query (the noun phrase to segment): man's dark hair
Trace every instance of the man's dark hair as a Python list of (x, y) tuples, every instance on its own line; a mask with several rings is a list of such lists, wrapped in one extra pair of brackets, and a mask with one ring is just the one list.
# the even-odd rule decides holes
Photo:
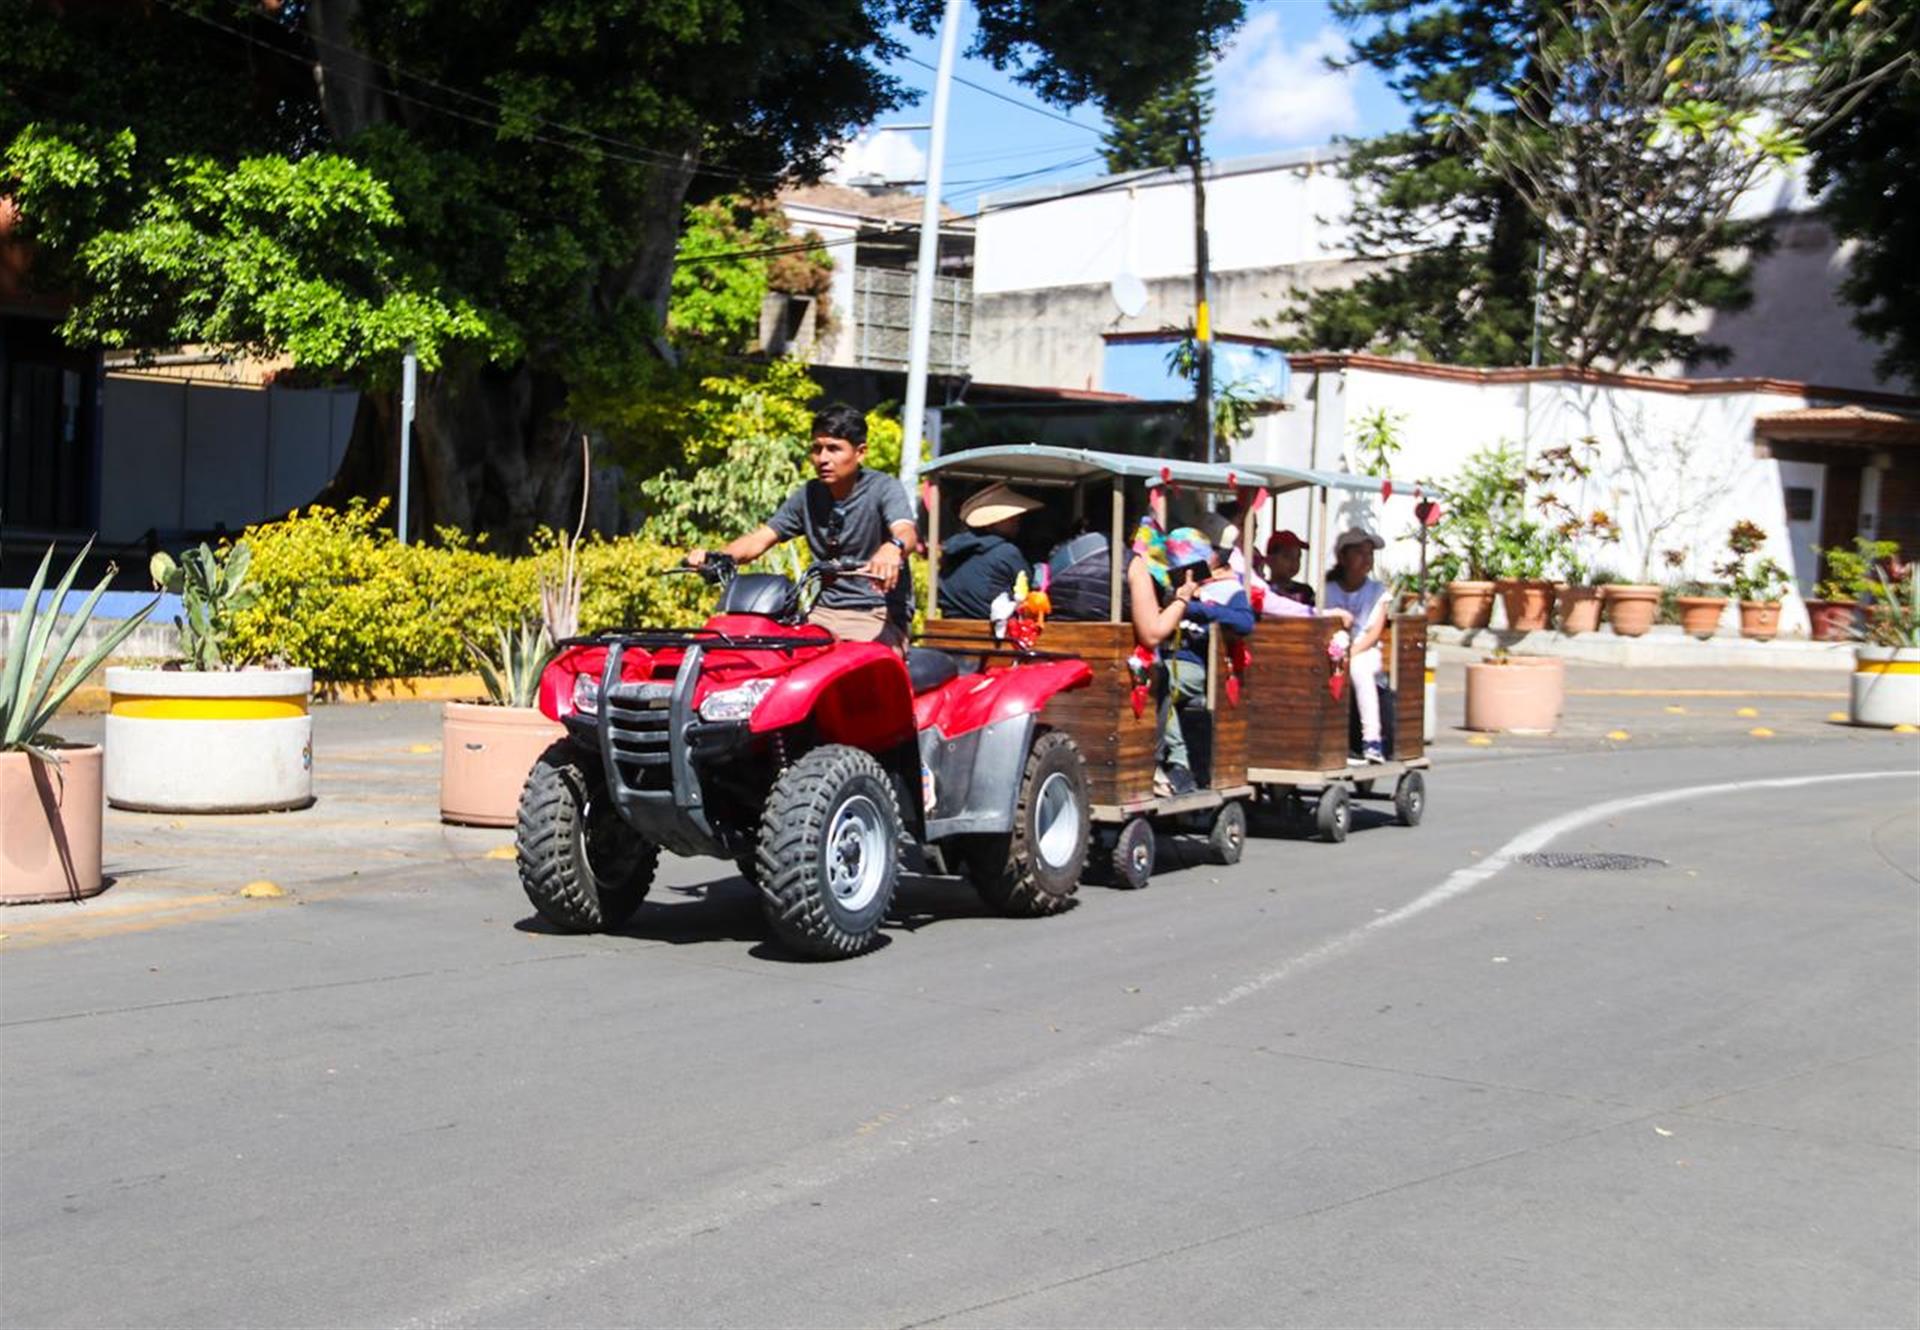
[(814, 415), (812, 423), (812, 438), (827, 437), (844, 439), (858, 447), (865, 447), (867, 440), (867, 427), (864, 414), (846, 403), (835, 403), (823, 408)]

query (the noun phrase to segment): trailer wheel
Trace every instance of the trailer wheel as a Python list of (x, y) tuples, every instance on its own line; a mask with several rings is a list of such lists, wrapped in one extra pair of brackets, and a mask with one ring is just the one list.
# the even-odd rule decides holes
[(1209, 851), (1215, 862), (1225, 866), (1237, 864), (1242, 856), (1248, 832), (1248, 821), (1245, 806), (1236, 799), (1222, 805), (1214, 815), (1209, 834)]
[(1012, 833), (966, 836), (960, 846), (967, 873), (984, 899), (1005, 914), (1017, 917), (1040, 917), (1065, 910), (1076, 891), (1087, 860), (1091, 827), (1087, 775), (1084, 761), (1075, 740), (1060, 731), (1048, 731), (1036, 737), (1026, 760), (1016, 806)]
[(1402, 826), (1411, 828), (1419, 825), (1423, 817), (1425, 797), (1424, 778), (1419, 771), (1408, 771), (1400, 778), (1394, 794), (1394, 805), (1397, 819)]
[(766, 916), (778, 939), (799, 954), (828, 960), (854, 955), (870, 946), (892, 902), (898, 875), (901, 822), (892, 780), (883, 766), (868, 752), (844, 745), (827, 745), (814, 749), (786, 769), (776, 781), (763, 812), (757, 843), (757, 880)]
[(600, 759), (564, 738), (548, 748), (536, 762), (523, 789), (517, 817), (516, 844), (519, 878), (529, 901), (544, 920), (568, 932), (596, 932), (620, 928), (635, 914), (653, 882), (660, 851), (625, 823), (609, 797)]
[(1122, 888), (1136, 890), (1149, 886), (1154, 866), (1156, 842), (1152, 826), (1145, 817), (1133, 817), (1123, 825), (1114, 843), (1110, 861), (1115, 885)]
[(1322, 838), (1333, 843), (1344, 842), (1348, 835), (1351, 811), (1349, 794), (1343, 785), (1335, 784), (1325, 789), (1319, 799), (1315, 814), (1316, 829)]

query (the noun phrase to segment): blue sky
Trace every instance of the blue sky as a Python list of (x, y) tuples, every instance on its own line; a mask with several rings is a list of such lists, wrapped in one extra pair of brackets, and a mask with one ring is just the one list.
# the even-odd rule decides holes
[[(1325, 143), (1336, 135), (1376, 133), (1403, 124), (1405, 112), (1370, 70), (1328, 71), (1323, 58), (1346, 50), (1345, 34), (1320, 0), (1252, 0), (1246, 22), (1216, 70), (1216, 115), (1209, 155), (1218, 159)], [(956, 82), (950, 125), (944, 195), (950, 207), (971, 212), (981, 192), (1050, 180), (1066, 181), (1098, 175), (1100, 115), (1085, 108), (1067, 114), (1046, 106), (1010, 76), (962, 55), (956, 74), (1024, 104), (1013, 105)], [(895, 180), (921, 180), (925, 167), (926, 132), (884, 132), (884, 126), (928, 121), (937, 41), (903, 32), (909, 56), (891, 68), (906, 87), (923, 90), (920, 100), (886, 117), (845, 149), (838, 177), (874, 172)], [(960, 47), (964, 53), (973, 32), (970, 8)]]

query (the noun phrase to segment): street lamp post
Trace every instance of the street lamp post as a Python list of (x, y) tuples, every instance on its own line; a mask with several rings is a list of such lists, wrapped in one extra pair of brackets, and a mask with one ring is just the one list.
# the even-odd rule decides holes
[(950, 95), (963, 0), (946, 0), (942, 23), (939, 56), (933, 92), (932, 119), (922, 221), (912, 299), (907, 387), (903, 415), (903, 436), (900, 475), (910, 503), (917, 505), (920, 452), (924, 436), (932, 309), (938, 262), (941, 194)]

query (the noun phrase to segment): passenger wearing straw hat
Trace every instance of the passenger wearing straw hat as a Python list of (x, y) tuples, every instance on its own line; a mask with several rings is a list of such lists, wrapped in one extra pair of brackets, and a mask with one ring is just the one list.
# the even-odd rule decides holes
[(989, 619), (994, 599), (1010, 591), (1027, 566), (1026, 558), (1013, 539), (1024, 516), (1043, 507), (1040, 501), (996, 482), (971, 495), (962, 505), (958, 516), (967, 529), (943, 543), (938, 596), (941, 613), (950, 618)]

